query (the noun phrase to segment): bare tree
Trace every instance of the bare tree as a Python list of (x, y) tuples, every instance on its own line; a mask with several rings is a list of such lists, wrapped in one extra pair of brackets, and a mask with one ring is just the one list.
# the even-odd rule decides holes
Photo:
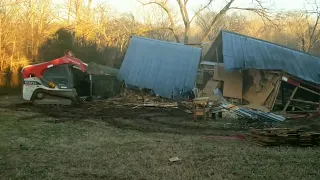
[(222, 29), (227, 30), (238, 32), (243, 32), (243, 30), (245, 30), (249, 23), (246, 17), (237, 13), (233, 13), (229, 15), (223, 17), (216, 21), (215, 25), (212, 29), (210, 22), (214, 19), (217, 14), (216, 12), (210, 9), (207, 10), (199, 14), (195, 21), (196, 25), (200, 27), (203, 34), (204, 33), (208, 32), (211, 27), (211, 31), (207, 38), (210, 41), (214, 40), (218, 34)]
[[(262, 16), (266, 16), (267, 13), (266, 8), (264, 8), (261, 1), (259, 0), (254, 0), (255, 3), (256, 1), (257, 6), (252, 8), (246, 8), (234, 6), (232, 6), (236, 0), (228, 0), (225, 5), (216, 15), (211, 21), (209, 24), (209, 28), (207, 30), (203, 35), (201, 39), (202, 42), (206, 40), (214, 28), (214, 27), (219, 20), (225, 16), (228, 11), (232, 9), (252, 11)], [(187, 44), (189, 40), (189, 36), (191, 25), (194, 20), (200, 13), (206, 9), (212, 4), (213, 4), (214, 0), (208, 0), (207, 3), (202, 5), (198, 10), (194, 12), (194, 16), (190, 17), (190, 13), (188, 12), (187, 5), (189, 1), (187, 0), (175, 0), (179, 8), (180, 15), (181, 15), (184, 26), (184, 43)], [(147, 1), (137, 0), (143, 5), (147, 5), (154, 4), (158, 6), (164, 10), (167, 14), (169, 18), (170, 22), (170, 29), (173, 33), (177, 42), (180, 42), (176, 29), (177, 26), (174, 20), (173, 14), (173, 10), (171, 9), (170, 8), (168, 4), (168, 0), (157, 0)]]
[(308, 38), (307, 43), (303, 38), (302, 41), (302, 47), (304, 51), (309, 52), (318, 41), (319, 41), (320, 37), (319, 23), (320, 17), (320, 4), (318, 0), (309, 0), (308, 3), (309, 8), (306, 9), (306, 21), (308, 22), (307, 35), (308, 33), (307, 38)]
[(305, 11), (297, 11), (287, 12), (285, 17), (283, 21), (284, 25), (282, 29), (286, 31), (285, 33), (287, 36), (291, 36), (291, 38), (296, 38), (295, 42), (298, 44), (298, 48), (303, 51), (308, 52), (310, 52), (317, 42), (319, 41), (320, 37), (320, 29), (319, 25), (320, 13), (319, 4), (317, 4), (316, 0), (313, 0), (312, 4), (311, 2), (310, 4), (310, 0), (308, 6)]

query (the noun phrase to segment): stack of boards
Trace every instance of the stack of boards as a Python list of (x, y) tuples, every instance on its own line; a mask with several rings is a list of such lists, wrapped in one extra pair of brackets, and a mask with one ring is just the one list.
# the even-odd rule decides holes
[(291, 146), (316, 146), (320, 144), (320, 133), (307, 132), (305, 131), (293, 129), (281, 128), (269, 128), (265, 129), (253, 129), (251, 132), (251, 140), (256, 144), (262, 146), (278, 146), (282, 145)]

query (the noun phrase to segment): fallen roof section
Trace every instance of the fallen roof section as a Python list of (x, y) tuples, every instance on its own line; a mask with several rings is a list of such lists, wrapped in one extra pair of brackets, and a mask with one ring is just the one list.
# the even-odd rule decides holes
[[(274, 70), (282, 70), (303, 80), (320, 85), (320, 58), (303, 52), (291, 49), (286, 47), (262, 40), (247, 36), (227, 31), (221, 31), (219, 35), (204, 58), (204, 60), (217, 62), (217, 56), (219, 62), (224, 64), (225, 69), (229, 71), (247, 69)], [(219, 55), (214, 54), (218, 52)]]
[(201, 48), (197, 48), (181, 44), (162, 41), (139, 37), (131, 36), (130, 43), (119, 73), (119, 78), (128, 84), (142, 88), (152, 89), (157, 94), (163, 97), (170, 98), (174, 97), (174, 98), (178, 97), (181, 91), (185, 92), (193, 89), (196, 78), (197, 71), (201, 55)]

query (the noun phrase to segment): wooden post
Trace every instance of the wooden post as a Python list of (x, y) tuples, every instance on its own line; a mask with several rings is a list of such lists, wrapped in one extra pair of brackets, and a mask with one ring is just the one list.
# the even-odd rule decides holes
[(309, 104), (318, 105), (319, 103), (318, 102), (306, 101), (298, 99), (291, 99), (291, 101), (299, 102)]
[(296, 86), (296, 87), (291, 95), (289, 100), (287, 102), (283, 110), (284, 113), (288, 107), (290, 104), (290, 103), (293, 98), (299, 87), (300, 86)]
[(207, 114), (206, 116), (206, 104), (204, 104), (203, 106), (202, 104), (203, 112), (203, 120), (206, 120), (207, 116), (206, 118)]
[(197, 120), (197, 116), (196, 111), (197, 113), (196, 104), (194, 103), (192, 104), (193, 108), (193, 120), (196, 121)]

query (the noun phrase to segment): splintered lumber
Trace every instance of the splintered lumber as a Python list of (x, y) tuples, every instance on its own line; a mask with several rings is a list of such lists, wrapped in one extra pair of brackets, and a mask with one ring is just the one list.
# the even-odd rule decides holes
[(320, 141), (320, 133), (305, 132), (300, 130), (293, 129), (275, 128), (269, 128), (267, 129), (253, 129), (251, 132), (251, 138), (252, 142), (261, 146), (278, 146), (283, 145), (302, 146), (314, 146), (319, 145)]

